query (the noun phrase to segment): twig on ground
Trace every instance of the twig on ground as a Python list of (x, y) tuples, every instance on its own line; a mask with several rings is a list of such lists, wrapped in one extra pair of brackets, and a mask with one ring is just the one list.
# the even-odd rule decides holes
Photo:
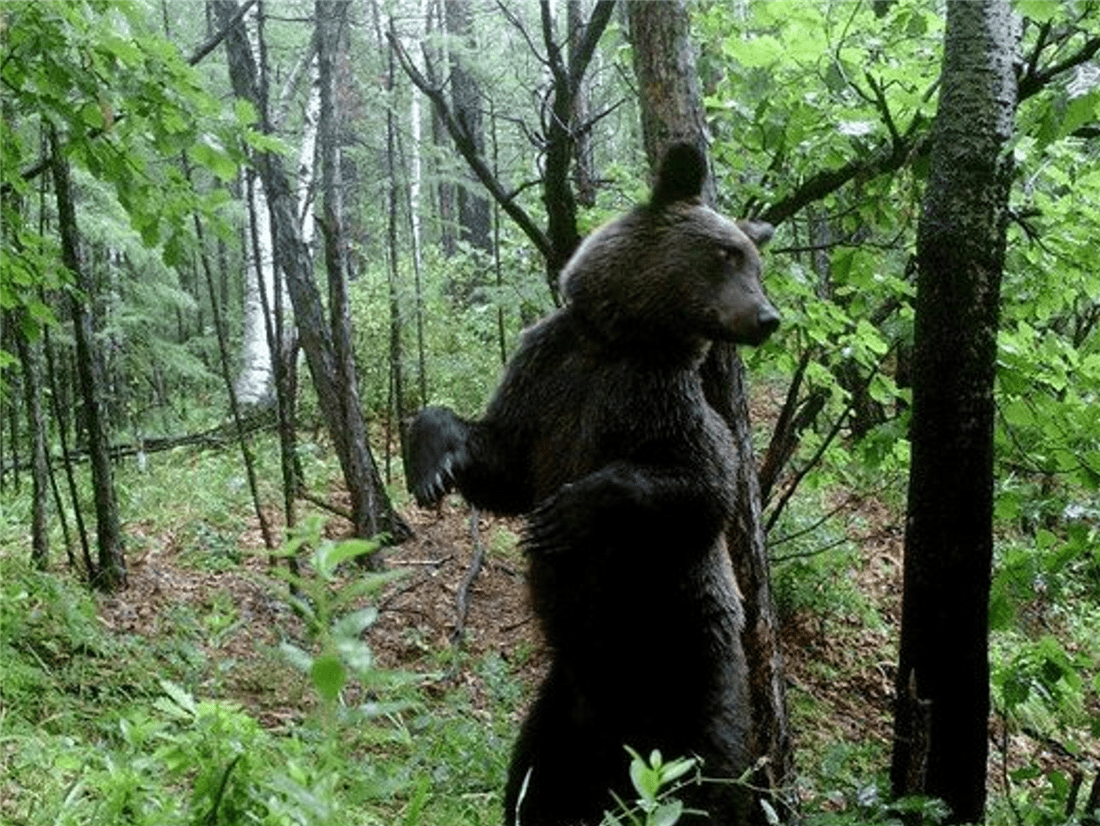
[(461, 645), (464, 635), (466, 619), (469, 611), (469, 592), (471, 587), (481, 570), (485, 554), (484, 546), (480, 539), (479, 526), (479, 513), (477, 507), (471, 507), (470, 516), (470, 530), (473, 543), (474, 555), (463, 581), (456, 595), (456, 621), (454, 630), (451, 636), (451, 644), (456, 647)]

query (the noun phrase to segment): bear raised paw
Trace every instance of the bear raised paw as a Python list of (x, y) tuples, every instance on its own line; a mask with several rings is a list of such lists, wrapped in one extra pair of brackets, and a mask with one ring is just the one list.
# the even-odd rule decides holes
[(566, 305), (526, 331), (483, 418), (470, 422), (441, 407), (423, 409), (409, 428), (407, 470), (411, 491), (426, 505), (456, 487), (469, 502), (492, 512), (529, 515), (523, 546), (528, 557), (530, 599), (552, 653), (552, 663), (514, 748), (504, 804), (507, 823), (534, 826), (596, 825), (618, 797), (632, 798), (625, 744), (644, 754), (658, 748), (665, 757), (699, 756), (705, 777), (731, 781), (688, 786), (678, 795), (688, 807), (708, 812), (710, 823), (740, 823), (746, 818), (747, 794), (733, 781), (748, 765), (749, 706), (741, 641), (742, 609), (723, 537), (733, 506), (735, 455), (727, 426), (704, 399), (698, 369), (713, 340), (758, 345), (777, 327), (780, 317), (761, 289), (759, 248), (772, 234), (768, 224), (731, 221), (701, 203), (706, 160), (687, 144), (674, 146), (663, 160), (650, 201), (597, 230), (581, 245), (560, 276)]

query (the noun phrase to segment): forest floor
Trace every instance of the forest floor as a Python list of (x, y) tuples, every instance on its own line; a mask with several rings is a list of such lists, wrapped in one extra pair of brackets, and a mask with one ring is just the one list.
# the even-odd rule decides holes
[[(826, 581), (819, 602), (783, 613), (781, 637), (802, 795), (827, 802), (834, 791), (840, 808), (889, 764), (895, 659), (899, 623), (903, 542), (901, 514), (875, 497), (846, 494), (822, 507), (837, 508), (842, 532), (855, 552), (848, 555), (840, 575), (861, 598), (856, 604), (835, 600)], [(380, 614), (366, 634), (378, 667), (424, 673), (426, 697), (443, 697), (461, 686), (475, 716), (489, 714), (490, 701), (481, 662), (488, 656), (500, 657), (529, 700), (549, 661), (526, 598), (523, 557), (517, 546), (522, 522), (480, 514), (472, 527), (470, 510), (454, 495), (433, 511), (409, 506), (402, 514), (416, 533), (412, 540), (385, 551), (386, 569), (404, 571), (373, 600)], [(203, 659), (213, 664), (196, 693), (239, 701), (266, 726), (281, 730), (304, 718), (313, 699), (304, 679), (283, 679), (291, 671), (277, 648), (285, 639), (307, 648), (307, 634), (285, 598), (287, 584), (272, 577), (258, 528), (253, 523), (243, 531), (238, 544), (252, 552), (230, 565), (198, 566), (186, 538), (170, 534), (142, 536), (143, 553), (132, 555), (128, 589), (100, 601), (101, 620), (113, 630), (156, 638), (171, 634), (182, 613), (206, 629)], [(1014, 734), (1008, 738), (1009, 765), (1050, 765), (1059, 759), (1042, 742)], [(991, 725), (990, 780), (992, 794), (1003, 776), (1002, 726)], [(331, 516), (324, 527), (329, 538), (340, 539), (348, 524)], [(466, 588), (477, 546), (484, 550), (483, 563)], [(469, 612), (461, 621), (456, 601), (466, 592)], [(346, 566), (345, 582), (362, 575), (354, 566)], [(143, 532), (141, 524), (126, 526), (131, 534)], [(514, 711), (517, 731), (523, 703)], [(837, 784), (849, 786), (842, 795)]]
[[(458, 685), (465, 686), (475, 708), (484, 704), (484, 687), (476, 665), (485, 655), (498, 654), (531, 696), (549, 661), (527, 601), (522, 554), (516, 548), (522, 522), (479, 513), (476, 531), (471, 528), (471, 511), (454, 495), (434, 511), (410, 507), (403, 515), (415, 532), (414, 538), (385, 552), (386, 568), (406, 573), (386, 587), (377, 603), (380, 615), (366, 635), (379, 667), (434, 673), (427, 683), (428, 692), (441, 694)], [(280, 639), (306, 640), (301, 624), (281, 596), (287, 585), (271, 577), (258, 528), (251, 526), (241, 540), (256, 552), (234, 565), (211, 570), (198, 565), (175, 536), (144, 537), (145, 553), (130, 559), (129, 588), (100, 602), (102, 621), (116, 631), (155, 637), (168, 633), (184, 606), (191, 617), (208, 626), (204, 656), (211, 662), (231, 662), (208, 691), (243, 702), (265, 725), (280, 727), (300, 719), (310, 698), (289, 681), (271, 680), (271, 662)], [(859, 549), (859, 564), (848, 572), (882, 620), (866, 624), (857, 613), (822, 616), (806, 610), (784, 618), (782, 638), (789, 692), (799, 743), (875, 745), (887, 755), (891, 722), (893, 650), (900, 604), (901, 536), (896, 515), (875, 501), (851, 499), (846, 505), (858, 517), (848, 520)], [(459, 622), (458, 596), (469, 576), (478, 543), (485, 550), (484, 559), (467, 590), (468, 611), (460, 641), (456, 635)], [(466, 656), (451, 659), (454, 665), (440, 671), (438, 653), (459, 646)], [(335, 539), (346, 528), (341, 520), (333, 517), (326, 528)], [(812, 717), (815, 731), (806, 731), (807, 718)]]

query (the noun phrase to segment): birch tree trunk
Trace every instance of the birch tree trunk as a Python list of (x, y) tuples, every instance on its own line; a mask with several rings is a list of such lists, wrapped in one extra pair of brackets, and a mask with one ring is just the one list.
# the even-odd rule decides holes
[[(708, 402), (724, 418), (732, 433), (738, 464), (735, 517), (727, 532), (727, 544), (744, 602), (745, 626), (741, 637), (748, 665), (752, 720), (750, 754), (763, 762), (753, 782), (774, 809), (792, 805), (793, 764), (779, 632), (761, 520), (761, 499), (743, 383), (743, 366), (733, 345), (714, 343), (701, 371)], [(684, 1), (628, 3), (629, 25), (639, 89), (645, 149), (653, 170), (670, 142), (687, 140), (695, 144), (707, 157), (707, 134), (689, 29), (689, 21)], [(703, 195), (712, 206), (715, 201), (714, 176), (708, 176)], [(751, 816), (756, 823), (765, 823), (763, 808), (754, 805)]]
[(939, 104), (933, 134), (931, 166), (918, 233), (911, 434), (912, 451), (906, 522), (902, 622), (896, 690), (895, 733), (891, 777), (894, 795), (920, 793), (942, 798), (952, 809), (951, 822), (979, 822), (984, 818), (989, 713), (988, 614), (992, 553), (994, 379), (1001, 277), (1005, 253), (1012, 160), (1010, 145), (1018, 96), (1013, 65), (1018, 28), (1008, 0), (948, 0)]
[[(287, 311), (288, 297), (285, 282), (279, 278), (274, 262), (272, 230), (266, 192), (261, 178), (252, 175), (247, 182), (246, 202), (250, 205), (248, 233), (253, 242), (247, 245), (252, 254), (247, 256), (244, 304), (244, 327), (242, 339), (242, 365), (234, 387), (241, 406), (264, 405), (271, 400), (275, 375), (269, 331), (281, 326), (284, 332), (279, 338), (278, 357), (285, 358), (295, 350), (293, 326), (276, 324), (275, 318)], [(309, 83), (296, 174), (298, 185), (298, 216), (304, 243), (312, 247), (314, 233), (312, 211), (320, 95), (316, 56), (315, 38), (285, 84), (272, 119), (272, 128), (276, 128), (285, 119), (291, 101), (303, 78), (308, 78)], [(258, 35), (250, 28), (250, 46), (255, 54), (259, 52)], [(255, 17), (255, 10), (245, 16), (246, 21)]]
[(248, 218), (250, 225), (247, 229), (248, 237), (254, 241), (245, 247), (253, 253), (247, 256), (244, 302), (244, 324), (242, 342), (242, 365), (235, 384), (235, 391), (239, 402), (244, 406), (259, 405), (270, 399), (273, 383), (272, 359), (266, 332), (264, 295), (275, 297), (276, 286), (270, 217), (265, 193), (258, 177), (253, 175), (246, 178), (246, 201), (249, 205)]

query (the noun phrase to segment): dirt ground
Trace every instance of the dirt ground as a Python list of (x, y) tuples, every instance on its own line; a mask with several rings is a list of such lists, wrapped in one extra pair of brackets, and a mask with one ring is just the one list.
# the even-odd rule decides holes
[[(458, 658), (425, 689), (434, 694), (463, 684), (477, 706), (486, 695), (475, 667), (482, 656), (493, 651), (506, 661), (528, 689), (536, 686), (549, 662), (526, 598), (523, 555), (515, 548), (522, 522), (481, 514), (473, 527), (470, 511), (457, 496), (450, 496), (436, 511), (410, 507), (402, 514), (416, 533), (413, 539), (385, 553), (387, 569), (406, 572), (382, 591), (377, 622), (368, 630), (368, 641), (379, 666), (415, 671), (438, 670), (438, 652), (459, 644), (470, 656)], [(866, 624), (857, 616), (785, 616), (781, 633), (790, 707), (811, 702), (813, 713), (793, 716), (796, 753), (820, 755), (830, 744), (880, 745), (882, 755), (889, 755), (896, 642), (900, 612), (903, 539), (900, 516), (876, 500), (849, 497), (838, 514), (860, 551), (850, 572), (861, 594), (875, 606), (883, 622)], [(186, 550), (174, 536), (146, 537), (147, 553), (130, 561), (130, 587), (100, 604), (102, 621), (112, 629), (150, 636), (170, 633), (181, 606), (214, 630), (219, 616), (228, 617), (224, 633), (210, 634), (205, 654), (210, 662), (234, 661), (232, 675), (207, 696), (229, 696), (248, 706), (267, 727), (282, 728), (301, 718), (312, 696), (300, 688), (272, 687), (272, 673), (280, 640), (289, 637), (305, 644), (301, 625), (282, 596), (287, 585), (271, 578), (259, 531), (254, 524), (243, 533), (240, 544), (257, 550), (239, 565), (216, 571), (200, 571), (180, 557)], [(1019, 734), (1008, 738), (1010, 765), (1056, 765), (1060, 758), (1043, 743)], [(991, 725), (990, 791), (1003, 775), (1000, 723)], [(348, 529), (345, 521), (333, 516), (325, 528), (334, 539)], [(468, 608), (459, 637), (459, 593), (467, 594)], [(479, 571), (471, 569), (478, 545), (485, 551)]]
[[(453, 495), (434, 511), (411, 507), (402, 514), (416, 533), (413, 539), (385, 552), (386, 568), (406, 572), (382, 591), (378, 621), (368, 630), (368, 641), (380, 667), (422, 670), (427, 653), (458, 645), (470, 656), (459, 661), (473, 663), (493, 651), (512, 666), (526, 685), (536, 685), (548, 662), (526, 598), (523, 556), (516, 548), (522, 522), (479, 513), (476, 529), (471, 526), (471, 510)], [(286, 585), (272, 580), (257, 529), (253, 525), (242, 537), (242, 543), (257, 550), (238, 566), (218, 571), (202, 571), (180, 557), (184, 550), (172, 535), (142, 543), (151, 550), (130, 561), (129, 588), (101, 602), (101, 617), (111, 629), (152, 637), (169, 632), (181, 604), (199, 618), (222, 612), (234, 615), (233, 628), (208, 642), (207, 657), (245, 664), (277, 645), (282, 634), (302, 638), (301, 626), (282, 598)], [(788, 682), (791, 692), (803, 692), (837, 711), (829, 723), (835, 736), (858, 742), (888, 738), (892, 680), (890, 658), (865, 656), (868, 651), (883, 651), (894, 628), (900, 600), (901, 539), (891, 514), (873, 502), (853, 502), (851, 507), (864, 509), (860, 523), (863, 567), (854, 573), (862, 589), (888, 618), (885, 629), (847, 628), (845, 645), (836, 644), (813, 618), (791, 618), (784, 626), (783, 643)], [(224, 689), (274, 726), (301, 715), (300, 695), (275, 693), (259, 675), (252, 681), (247, 666)], [(449, 670), (444, 679), (467, 684), (476, 702), (480, 687), (475, 671)], [(459, 638), (459, 592), (465, 592), (468, 608)], [(336, 538), (347, 525), (333, 516), (327, 530)], [(479, 571), (471, 570), (479, 544), (484, 552)], [(864, 644), (852, 646), (851, 638), (865, 637)], [(842, 616), (829, 622), (848, 622)]]

